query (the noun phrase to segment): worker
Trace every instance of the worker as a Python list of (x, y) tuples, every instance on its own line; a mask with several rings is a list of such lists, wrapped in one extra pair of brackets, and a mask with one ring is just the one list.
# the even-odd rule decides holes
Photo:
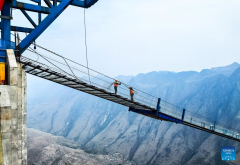
[(129, 87), (130, 91), (131, 101), (133, 101), (134, 91), (132, 87)]
[(113, 81), (114, 86), (115, 94), (117, 94), (117, 89), (118, 85), (121, 85), (121, 82), (118, 82), (118, 80), (116, 78), (114, 83)]

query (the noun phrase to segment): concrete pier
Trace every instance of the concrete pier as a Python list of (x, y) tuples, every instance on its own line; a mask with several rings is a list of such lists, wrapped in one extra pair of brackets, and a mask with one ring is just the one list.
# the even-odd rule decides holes
[(0, 85), (0, 105), (1, 121), (0, 152), (0, 165), (27, 165), (27, 158), (26, 137), (26, 119), (27, 121), (26, 114), (26, 90), (27, 86), (26, 81), (26, 73), (22, 68), (22, 64), (17, 63), (13, 50), (7, 50), (6, 76), (6, 85)]

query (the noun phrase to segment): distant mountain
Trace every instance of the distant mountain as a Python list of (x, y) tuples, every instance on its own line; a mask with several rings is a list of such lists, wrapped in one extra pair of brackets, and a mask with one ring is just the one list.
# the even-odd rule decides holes
[[(65, 137), (76, 142), (81, 148), (90, 153), (105, 154), (111, 154), (117, 152), (122, 154), (124, 158), (130, 161), (134, 164), (187, 164), (191, 165), (214, 164), (240, 164), (240, 154), (237, 149), (238, 156), (236, 161), (232, 162), (225, 162), (220, 160), (220, 150), (223, 145), (232, 145), (236, 147), (240, 147), (238, 143), (224, 138), (181, 125), (167, 122), (163, 122), (136, 114), (132, 112), (128, 112), (128, 108), (63, 86), (49, 82), (40, 80), (37, 83), (28, 85), (28, 90), (33, 91), (28, 99), (28, 127), (33, 128), (56, 135)], [(240, 104), (240, 71), (239, 64), (234, 63), (228, 66), (210, 69), (206, 69), (200, 72), (189, 71), (176, 73), (167, 71), (161, 72), (152, 72), (145, 74), (139, 74), (133, 77), (126, 77), (122, 76), (117, 79), (122, 79), (132, 86), (170, 102), (185, 108), (188, 110), (229, 126), (232, 128), (239, 129), (240, 120), (239, 116)]]
[(27, 132), (28, 136), (27, 137), (28, 159), (28, 165), (44, 165), (42, 164), (50, 165), (48, 164), (54, 165), (65, 164), (78, 165), (82, 164), (97, 165), (108, 164), (117, 165), (122, 164), (126, 165), (130, 165), (132, 164), (128, 161), (122, 159), (121, 154), (117, 153), (110, 155), (101, 155), (91, 154), (87, 153), (82, 150), (78, 149), (78, 145), (75, 143), (62, 137), (56, 136), (33, 129), (28, 129)]
[(235, 62), (235, 63), (232, 64), (224, 67), (220, 67), (212, 68), (211, 71), (216, 74), (223, 74), (227, 76), (230, 76), (233, 72), (234, 71), (238, 68), (240, 67), (240, 64), (239, 64)]

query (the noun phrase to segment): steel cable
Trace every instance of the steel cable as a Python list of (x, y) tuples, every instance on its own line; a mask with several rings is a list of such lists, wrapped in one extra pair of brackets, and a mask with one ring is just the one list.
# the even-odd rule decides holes
[(85, 7), (84, 9), (84, 23), (85, 37), (85, 42), (86, 56), (87, 66), (89, 79), (90, 85), (91, 83), (89, 72), (88, 61), (88, 55), (87, 42), (87, 37), (86, 24), (86, 20)]

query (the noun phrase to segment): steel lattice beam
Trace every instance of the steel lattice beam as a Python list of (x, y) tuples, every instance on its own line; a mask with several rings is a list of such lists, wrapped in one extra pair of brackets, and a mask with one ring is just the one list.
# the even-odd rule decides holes
[[(31, 34), (27, 35), (18, 46), (20, 47), (20, 53), (23, 53), (29, 46), (31, 44), (42, 34), (59, 15), (70, 5), (86, 8), (90, 7), (98, 1), (99, 0), (53, 0), (53, 5), (50, 1), (52, 0), (44, 0), (48, 7), (41, 6), (41, 0), (30, 0), (32, 1), (38, 4), (35, 4), (37, 5), (20, 2), (16, 0), (5, 0), (5, 2), (0, 16), (1, 20), (0, 26), (1, 32), (1, 39), (4, 44), (3, 43), (1, 48), (4, 49), (8, 48), (9, 49), (15, 49), (15, 45), (11, 41), (11, 36), (10, 38), (11, 31), (15, 31), (29, 33)], [(12, 17), (11, 12), (11, 8), (20, 9), (22, 12), (30, 22), (35, 28), (36, 29), (26, 28), (28, 27), (11, 26), (11, 19)], [(35, 12), (39, 13), (38, 14), (38, 25), (37, 25), (26, 11)], [(0, 62), (6, 62), (6, 52), (2, 51), (0, 51)], [(48, 15), (43, 21), (41, 14), (48, 14)], [(59, 2), (59, 5), (57, 5), (57, 2)]]
[(49, 14), (52, 10), (53, 9), (41, 6), (29, 4), (15, 1), (13, 1), (12, 6), (12, 8), (20, 9), (24, 10), (29, 11), (40, 13)]
[(72, 0), (63, 0), (57, 7), (53, 8), (51, 13), (33, 30), (20, 44), (19, 46), (20, 48), (20, 53), (22, 53), (28, 48), (30, 44), (38, 38), (47, 28), (61, 13), (65, 10), (71, 1)]
[(35, 24), (35, 23), (27, 13), (25, 10), (21, 9), (20, 8), (21, 11), (29, 21), (33, 26), (34, 27), (38, 26)]

